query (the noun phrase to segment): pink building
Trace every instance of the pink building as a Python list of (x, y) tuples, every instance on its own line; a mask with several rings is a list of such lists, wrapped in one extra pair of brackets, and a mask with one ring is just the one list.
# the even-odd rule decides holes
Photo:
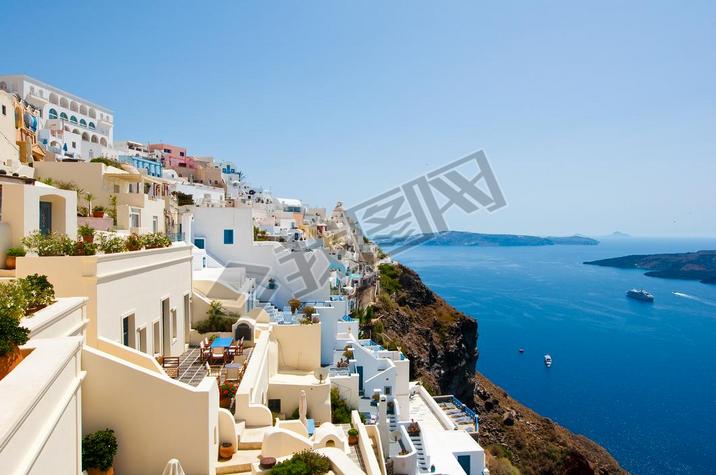
[(157, 144), (149, 144), (148, 147), (149, 151), (159, 151), (163, 159), (163, 166), (170, 168), (195, 168), (194, 160), (191, 157), (187, 156), (187, 148), (177, 146), (169, 144), (159, 143)]

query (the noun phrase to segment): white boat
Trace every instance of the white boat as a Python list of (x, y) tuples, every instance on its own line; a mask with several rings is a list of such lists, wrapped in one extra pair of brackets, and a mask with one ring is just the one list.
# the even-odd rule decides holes
[(552, 363), (552, 359), (550, 355), (548, 354), (547, 353), (544, 357), (544, 362), (547, 368), (551, 367)]

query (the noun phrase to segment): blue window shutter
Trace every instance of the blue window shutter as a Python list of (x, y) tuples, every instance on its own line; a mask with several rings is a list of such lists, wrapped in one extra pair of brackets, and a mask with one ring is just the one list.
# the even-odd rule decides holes
[(234, 238), (232, 229), (225, 229), (224, 232), (224, 244), (233, 244)]

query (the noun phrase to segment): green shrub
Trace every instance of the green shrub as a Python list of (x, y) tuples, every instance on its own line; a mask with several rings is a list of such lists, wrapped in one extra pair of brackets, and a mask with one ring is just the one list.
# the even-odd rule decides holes
[(6, 250), (6, 256), (13, 257), (22, 257), (26, 255), (26, 251), (25, 251), (24, 247), (20, 246), (16, 247), (12, 247)]
[(351, 409), (346, 402), (340, 395), (338, 388), (332, 387), (330, 392), (331, 406), (331, 415), (332, 423), (337, 424), (351, 423)]
[(45, 275), (33, 274), (19, 280), (22, 292), (24, 293), (26, 300), (26, 304), (28, 309), (47, 306), (53, 302), (55, 298), (54, 286), (49, 281)]
[(141, 250), (144, 244), (142, 237), (135, 233), (133, 233), (129, 236), (128, 236), (125, 242), (127, 251), (136, 251)]
[(384, 290), (389, 294), (393, 294), (402, 288), (398, 279), (399, 272), (397, 266), (389, 264), (379, 264), (380, 278), (380, 287)]
[(107, 470), (112, 466), (114, 457), (118, 449), (118, 445), (116, 437), (112, 429), (107, 428), (87, 435), (82, 439), (82, 469), (96, 468), (103, 471)]
[(113, 166), (113, 167), (121, 169), (122, 167), (122, 163), (116, 160), (106, 157), (97, 157), (90, 160), (91, 163), (102, 163), (108, 166)]
[(162, 248), (171, 246), (171, 241), (168, 236), (162, 233), (149, 233), (141, 236), (141, 240), (145, 248), (148, 249)]
[(100, 234), (97, 245), (98, 250), (106, 254), (111, 254), (116, 253), (123, 252), (127, 251), (127, 246), (124, 238), (116, 235)]
[(319, 475), (326, 474), (331, 468), (329, 458), (310, 450), (305, 450), (295, 454), (289, 459), (275, 465), (271, 472), (272, 475)]
[(27, 298), (19, 280), (8, 280), (10, 281), (0, 282), (0, 316), (11, 318), (18, 322), (24, 316), (28, 307)]
[(39, 231), (36, 231), (22, 239), (22, 244), (30, 251), (35, 253), (39, 256), (56, 256), (73, 255), (75, 242), (66, 235), (55, 233), (43, 234)]
[(26, 328), (19, 325), (19, 319), (14, 318), (13, 316), (7, 315), (3, 312), (0, 312), (0, 356), (3, 356), (12, 351), (18, 346), (25, 344), (28, 340), (30, 331)]
[(207, 312), (207, 319), (200, 321), (195, 324), (195, 329), (201, 334), (212, 332), (230, 332), (234, 319), (227, 317), (227, 314), (220, 301), (212, 301)]

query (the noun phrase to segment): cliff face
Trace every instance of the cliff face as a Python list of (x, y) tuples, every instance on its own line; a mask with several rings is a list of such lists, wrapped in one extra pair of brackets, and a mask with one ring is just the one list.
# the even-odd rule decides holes
[(364, 329), (372, 332), (373, 338), (390, 347), (399, 346), (411, 361), (411, 379), (419, 379), (433, 394), (453, 394), (476, 409), (480, 419), (480, 442), (488, 454), (488, 463), (492, 475), (523, 473), (528, 474), (613, 474), (626, 473), (603, 447), (582, 436), (577, 435), (541, 416), (509, 397), (507, 393), (473, 370), (478, 357), (477, 342), (477, 322), (455, 309), (424, 285), (415, 272), (401, 265), (383, 265), (380, 269), (380, 290), (371, 321)]

